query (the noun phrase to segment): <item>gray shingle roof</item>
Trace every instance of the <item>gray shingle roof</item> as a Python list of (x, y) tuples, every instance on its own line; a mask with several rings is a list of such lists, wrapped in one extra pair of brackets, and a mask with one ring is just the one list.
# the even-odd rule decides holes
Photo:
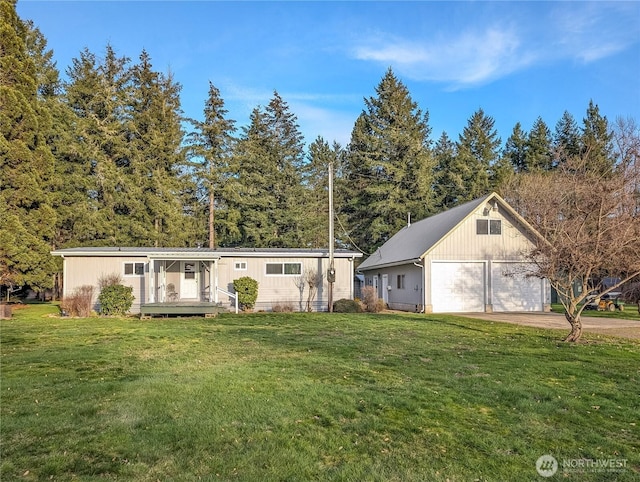
[(496, 195), (494, 193), (474, 200), (404, 227), (379, 248), (359, 266), (357, 270), (364, 270), (396, 265), (412, 261), (416, 261), (480, 206)]

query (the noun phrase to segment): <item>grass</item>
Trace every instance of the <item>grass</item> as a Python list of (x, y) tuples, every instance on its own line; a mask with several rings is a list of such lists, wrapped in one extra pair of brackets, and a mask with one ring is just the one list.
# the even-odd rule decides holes
[(1, 405), (0, 480), (9, 480), (223, 480), (367, 480), (394, 481), (541, 480), (534, 467), (539, 456), (552, 453), (557, 459), (625, 460), (626, 467), (614, 473), (568, 469), (554, 479), (636, 481), (640, 473), (640, 397), (640, 343), (629, 340), (595, 337), (574, 345), (560, 343), (558, 332), (442, 315), (255, 314), (204, 319), (75, 319), (52, 317), (54, 306), (37, 305), (14, 312), (14, 319), (1, 321)]
[[(636, 304), (627, 303), (624, 307), (624, 311), (620, 311), (616, 310), (615, 312), (591, 310), (584, 310), (581, 315), (584, 317), (591, 317), (606, 318), (619, 319), (636, 320), (640, 321), (640, 315)], [(561, 303), (553, 303), (551, 306), (553, 312), (564, 314), (564, 309)]]

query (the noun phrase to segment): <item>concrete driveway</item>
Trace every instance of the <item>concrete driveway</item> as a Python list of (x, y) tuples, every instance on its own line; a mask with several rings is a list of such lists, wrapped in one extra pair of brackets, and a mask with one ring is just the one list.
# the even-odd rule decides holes
[[(563, 314), (554, 313), (524, 312), (516, 313), (467, 313), (459, 315), (477, 319), (518, 324), (528, 326), (552, 329), (560, 329), (569, 332), (570, 327)], [(582, 316), (583, 334), (593, 333), (637, 339), (640, 339), (640, 321), (631, 320)]]

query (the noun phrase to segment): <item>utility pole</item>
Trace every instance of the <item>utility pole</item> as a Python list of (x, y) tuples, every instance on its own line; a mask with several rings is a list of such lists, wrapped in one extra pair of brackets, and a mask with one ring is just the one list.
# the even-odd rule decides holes
[(335, 241), (334, 236), (334, 217), (333, 194), (333, 162), (329, 162), (328, 192), (329, 198), (329, 268), (327, 278), (329, 284), (328, 301), (329, 304), (328, 309), (330, 313), (333, 312), (333, 287), (335, 280), (334, 253), (334, 245)]
[(209, 193), (209, 249), (215, 249), (215, 239), (214, 218), (214, 213), (215, 209), (214, 196), (213, 186), (211, 186)]

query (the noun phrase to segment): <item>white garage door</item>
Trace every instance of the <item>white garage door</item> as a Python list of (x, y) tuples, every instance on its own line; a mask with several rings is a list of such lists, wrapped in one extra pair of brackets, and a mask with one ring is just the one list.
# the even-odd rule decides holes
[(431, 266), (431, 297), (433, 312), (439, 313), (448, 312), (484, 312), (485, 308), (484, 301), (485, 286), (484, 263), (478, 262), (433, 262)]
[(538, 278), (528, 278), (523, 275), (527, 272), (526, 265), (515, 263), (500, 263), (494, 262), (491, 267), (492, 285), (492, 297), (493, 311), (497, 312), (520, 311), (542, 311), (543, 306), (542, 289), (543, 282)]

